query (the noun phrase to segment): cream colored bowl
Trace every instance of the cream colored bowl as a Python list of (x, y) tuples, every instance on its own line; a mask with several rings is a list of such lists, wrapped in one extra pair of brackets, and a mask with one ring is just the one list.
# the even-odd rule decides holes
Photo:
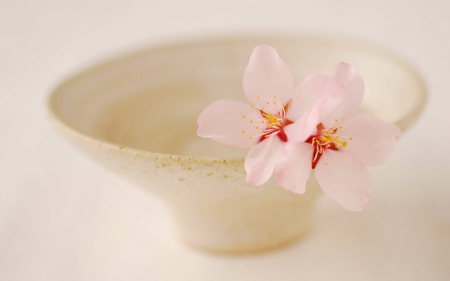
[(363, 109), (381, 118), (396, 123), (403, 131), (417, 118), (423, 107), (426, 95), (423, 81), (410, 66), (391, 54), (367, 44), (353, 41), (302, 36), (271, 37), (254, 38), (229, 38), (173, 44), (155, 48), (118, 58), (90, 69), (66, 81), (53, 92), (49, 99), (50, 116), (57, 128), (86, 153), (104, 165), (166, 200), (175, 216), (181, 238), (189, 243), (206, 249), (229, 252), (248, 252), (276, 247), (294, 240), (308, 230), (311, 224), (311, 214), (318, 189), (313, 178), (308, 183), (306, 195), (298, 195), (284, 190), (271, 181), (259, 188), (246, 183), (242, 157), (247, 151), (230, 148), (196, 136), (196, 118), (209, 103), (222, 97), (244, 100), (241, 84), (243, 73), (253, 48), (262, 43), (274, 46), (293, 71), (298, 81), (310, 73), (328, 74), (334, 65), (342, 61), (353, 64), (365, 79), (366, 91)]

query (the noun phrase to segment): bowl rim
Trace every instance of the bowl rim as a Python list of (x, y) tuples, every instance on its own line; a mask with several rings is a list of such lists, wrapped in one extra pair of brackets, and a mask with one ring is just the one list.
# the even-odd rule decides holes
[(373, 42), (339, 35), (283, 32), (278, 34), (271, 33), (267, 33), (247, 35), (243, 34), (233, 35), (217, 35), (212, 37), (184, 38), (169, 41), (140, 48), (136, 50), (105, 59), (90, 66), (65, 79), (55, 87), (47, 98), (46, 105), (46, 109), (48, 117), (55, 127), (63, 133), (75, 139), (80, 140), (88, 144), (103, 148), (120, 153), (140, 156), (157, 160), (170, 160), (209, 163), (236, 164), (240, 164), (244, 162), (244, 157), (202, 157), (154, 152), (130, 147), (95, 138), (85, 134), (76, 129), (66, 122), (59, 115), (56, 108), (55, 101), (67, 85), (98, 71), (109, 67), (119, 63), (145, 54), (178, 49), (200, 45), (215, 44), (221, 43), (222, 44), (245, 40), (273, 40), (298, 41), (303, 40), (331, 44), (338, 46), (350, 46), (356, 49), (373, 52), (371, 53), (381, 56), (396, 64), (413, 77), (417, 81), (420, 88), (419, 94), (420, 96), (415, 106), (401, 118), (394, 123), (403, 131), (411, 125), (420, 116), (424, 109), (428, 98), (428, 92), (426, 84), (422, 75), (406, 60), (401, 56), (389, 49)]

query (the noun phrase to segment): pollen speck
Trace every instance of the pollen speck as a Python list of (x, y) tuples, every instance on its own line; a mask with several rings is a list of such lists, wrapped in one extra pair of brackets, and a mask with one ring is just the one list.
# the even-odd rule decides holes
[(339, 126), (339, 129), (342, 129), (342, 126)]
[(277, 102), (273, 102), (275, 106), (276, 104), (277, 106)]
[(242, 118), (246, 118), (246, 115), (243, 115)]
[(277, 98), (277, 95), (274, 95), (274, 98)]
[(260, 122), (264, 124), (266, 122), (263, 120)]
[(333, 120), (336, 122), (338, 122), (338, 119)]
[(257, 96), (258, 99), (260, 99), (260, 96)]
[(243, 135), (245, 132), (245, 130), (242, 130)]
[(264, 133), (264, 130), (262, 130), (260, 131)]
[(350, 137), (349, 140), (352, 140), (354, 138)]
[(250, 136), (249, 135), (249, 139), (252, 139), (254, 137)]
[(253, 123), (253, 120), (250, 120), (250, 123)]
[(259, 129), (259, 127), (257, 126), (254, 128)]
[(267, 106), (269, 103), (270, 102), (266, 102)]
[(325, 163), (325, 165), (328, 165), (328, 163)]

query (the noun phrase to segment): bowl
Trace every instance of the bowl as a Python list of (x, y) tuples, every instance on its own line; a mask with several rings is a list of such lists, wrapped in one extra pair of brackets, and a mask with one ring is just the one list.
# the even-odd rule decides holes
[(426, 99), (426, 90), (422, 79), (412, 67), (396, 56), (376, 46), (356, 40), (296, 34), (298, 35), (228, 37), (167, 44), (116, 58), (86, 70), (64, 82), (53, 91), (48, 101), (50, 116), (57, 129), (85, 153), (103, 165), (165, 200), (175, 220), (179, 237), (187, 243), (203, 249), (231, 253), (244, 253), (277, 248), (300, 238), (311, 228), (314, 205), (319, 189), (313, 177), (308, 181), (306, 194), (302, 195), (291, 193), (276, 185), (273, 179), (261, 186), (257, 187), (246, 183), (243, 162), (246, 151), (228, 147), (196, 136), (196, 120), (201, 111), (212, 102), (223, 97), (244, 101), (241, 80), (251, 52), (259, 43), (274, 46), (293, 71), (298, 82), (310, 73), (328, 74), (334, 65), (342, 61), (354, 65), (365, 81), (366, 89), (362, 110), (394, 123), (404, 130), (414, 122), (422, 110)]

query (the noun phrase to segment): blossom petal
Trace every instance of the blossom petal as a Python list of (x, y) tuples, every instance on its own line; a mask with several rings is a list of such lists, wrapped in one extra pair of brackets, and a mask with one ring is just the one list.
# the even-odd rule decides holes
[(311, 169), (312, 155), (313, 151), (308, 143), (300, 143), (298, 144), (289, 144), (287, 150), (284, 161), (277, 165), (275, 171), (277, 183), (279, 185), (286, 189), (291, 191), (295, 193), (302, 194), (305, 192), (305, 188)]
[(258, 143), (261, 131), (255, 128), (264, 120), (259, 111), (253, 108), (248, 104), (232, 100), (222, 99), (214, 102), (204, 109), (197, 120), (198, 126), (197, 135), (201, 137), (210, 138), (222, 144), (243, 148), (250, 148), (254, 146)]
[(342, 129), (338, 131), (339, 134), (350, 138), (347, 142), (347, 146), (341, 149), (349, 153), (363, 165), (368, 166), (378, 165), (387, 161), (395, 146), (397, 137), (401, 135), (401, 131), (397, 126), (381, 120), (369, 114), (361, 113), (342, 125)]
[(372, 187), (372, 180), (369, 173), (365, 170), (363, 166), (349, 154), (343, 151), (326, 150), (315, 168), (315, 177), (324, 192), (338, 202), (341, 206), (350, 211), (362, 211), (365, 205), (368, 201), (368, 195)]
[(283, 147), (285, 143), (280, 140), (277, 136), (272, 136), (263, 141), (259, 143), (254, 147), (250, 150), (245, 159), (245, 169), (247, 173), (247, 178), (246, 178), (248, 182), (258, 186), (264, 184), (271, 176), (276, 166), (282, 158)]
[(284, 130), (287, 136), (290, 143), (299, 143), (305, 141), (309, 137), (316, 131), (316, 127), (319, 122), (319, 116), (318, 109), (316, 106), (313, 110), (305, 112), (302, 116), (293, 123), (285, 127)]
[(322, 122), (326, 127), (332, 125), (335, 119), (343, 122), (347, 119), (350, 118), (356, 114), (360, 108), (364, 93), (365, 87), (364, 83), (361, 77), (353, 66), (347, 63), (341, 62), (332, 70), (330, 77), (335, 80), (345, 88), (345, 96), (342, 102), (339, 106), (331, 115)]
[(321, 120), (323, 119), (336, 109), (343, 100), (345, 91), (342, 85), (341, 85), (333, 79), (324, 75), (314, 74), (306, 77), (302, 82), (297, 85), (292, 101), (288, 109), (287, 118), (291, 120), (298, 120), (305, 112), (315, 110), (318, 114), (318, 119)]
[(274, 48), (266, 45), (260, 45), (254, 49), (243, 77), (243, 89), (246, 96), (250, 102), (260, 108), (264, 108), (265, 112), (277, 113), (286, 105), (292, 97), (295, 84), (293, 76), (289, 68), (283, 60), (279, 56)]

